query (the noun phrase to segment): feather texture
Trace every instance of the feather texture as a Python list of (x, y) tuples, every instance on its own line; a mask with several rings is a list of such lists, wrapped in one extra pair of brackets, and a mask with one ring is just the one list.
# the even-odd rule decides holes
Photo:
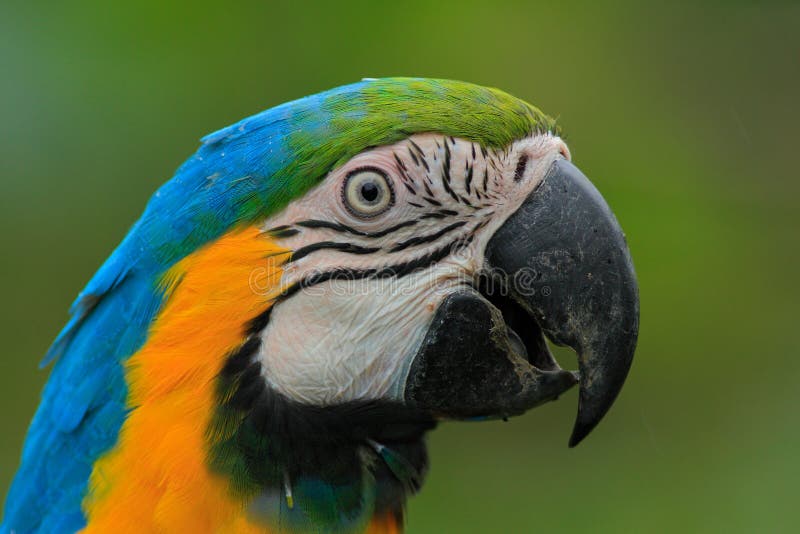
[(288, 251), (278, 248), (257, 229), (253, 227), (232, 232), (184, 259), (169, 271), (164, 281), (170, 296), (151, 328), (147, 343), (124, 365), (129, 386), (128, 405), (130, 412), (122, 427), (117, 446), (96, 462), (91, 476), (89, 496), (85, 503), (88, 525), (85, 532), (134, 531), (242, 531), (247, 525), (242, 515), (242, 504), (229, 490), (229, 479), (210, 471), (207, 464), (207, 429), (216, 405), (216, 378), (225, 363), (225, 356), (243, 342), (249, 320), (270, 306), (274, 297), (251, 288), (251, 275), (257, 269), (265, 269), (262, 282), (278, 288), (282, 259), (288, 258)]

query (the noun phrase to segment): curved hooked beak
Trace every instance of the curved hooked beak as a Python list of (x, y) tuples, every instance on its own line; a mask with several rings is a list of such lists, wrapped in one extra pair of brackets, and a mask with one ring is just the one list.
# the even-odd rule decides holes
[[(578, 382), (580, 388), (578, 413), (569, 445), (576, 446), (599, 422), (616, 399), (631, 366), (638, 333), (639, 305), (636, 277), (623, 232), (600, 193), (574, 165), (562, 158), (555, 162), (540, 185), (491, 237), (486, 250), (486, 276), (476, 290), (468, 288), (444, 298), (412, 363), (405, 383), (404, 400), (439, 417), (467, 419), (515, 415), (555, 398)], [(570, 346), (578, 355), (579, 373), (561, 370), (547, 347), (545, 336), (557, 344)]]
[(505, 279), (509, 296), (525, 310), (549, 339), (557, 344), (571, 347), (578, 355), (580, 393), (578, 413), (569, 445), (574, 447), (590, 433), (608, 411), (622, 388), (632, 362), (638, 334), (639, 310), (638, 287), (633, 265), (622, 229), (602, 196), (578, 168), (567, 160), (558, 159), (538, 187), (492, 237), (486, 251), (487, 267)]

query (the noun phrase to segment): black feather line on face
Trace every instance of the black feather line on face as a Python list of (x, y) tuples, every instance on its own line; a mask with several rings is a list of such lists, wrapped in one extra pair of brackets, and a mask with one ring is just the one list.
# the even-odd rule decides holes
[(417, 193), (415, 188), (410, 184), (404, 181), (402, 182), (406, 188), (412, 195), (416, 195)]
[(445, 156), (442, 162), (442, 183), (445, 190), (456, 202), (461, 202), (461, 198), (457, 195), (451, 187), (451, 178), (450, 174), (451, 166), (451, 152), (447, 143), (445, 141), (444, 146)]
[(282, 225), (266, 230), (269, 234), (276, 238), (285, 238), (293, 236), (299, 233), (300, 231), (288, 225)]
[(372, 247), (364, 247), (351, 243), (344, 243), (328, 241), (314, 243), (300, 248), (293, 252), (288, 263), (297, 261), (306, 256), (314, 252), (321, 250), (335, 250), (348, 253), (361, 255), (374, 253), (380, 250), (380, 248)]
[(470, 202), (468, 198), (464, 197), (459, 195), (460, 201), (468, 207), (474, 209), (476, 209), (474, 205)]
[(424, 180), (423, 181), (423, 186), (428, 197), (433, 197), (434, 195), (429, 185), (428, 181)]
[(441, 219), (445, 218), (449, 216), (454, 216), (458, 215), (458, 212), (451, 210), (446, 209), (442, 209), (435, 212), (427, 213), (420, 216), (420, 219)]
[(393, 156), (396, 163), (397, 163), (398, 169), (404, 173), (404, 175), (407, 170), (407, 168), (403, 161), (398, 157), (396, 153), (394, 153)]
[[(313, 229), (316, 228), (322, 228), (329, 229), (344, 233), (370, 238), (378, 238), (383, 237), (401, 229), (417, 224), (417, 220), (407, 220), (380, 231), (374, 232), (366, 232), (358, 230), (346, 225), (322, 220), (306, 220), (295, 223), (295, 225)], [(414, 204), (408, 203), (420, 207), (424, 206)]]
[(420, 164), (419, 160), (413, 150), (409, 147), (407, 147), (408, 152), (413, 161), (416, 166), (419, 166)]
[[(409, 192), (410, 194), (415, 195), (417, 194), (416, 188), (414, 186), (414, 180), (409, 176), (407, 168), (405, 164), (399, 157), (395, 152), (393, 155), (396, 163), (398, 172), (401, 177), (401, 182)], [(409, 148), (409, 153), (414, 157), (413, 152), (412, 154)]]
[(410, 247), (435, 241), (450, 232), (466, 224), (464, 221), (459, 221), (445, 227), (434, 233), (426, 236), (417, 236), (396, 244), (390, 250), (390, 252), (398, 252)]
[(409, 142), (418, 155), (419, 159), (426, 171), (426, 172), (430, 172), (430, 168), (426, 160), (426, 157), (424, 152), (413, 140), (409, 139)]
[(429, 267), (470, 244), (473, 238), (469, 236), (463, 239), (456, 239), (443, 247), (430, 252), (420, 257), (407, 262), (380, 268), (360, 269), (336, 269), (328, 271), (317, 272), (310, 275), (285, 289), (281, 296), (281, 300), (289, 297), (302, 289), (333, 280), (349, 281), (372, 278), (376, 279), (405, 276)]
[(467, 162), (466, 167), (465, 189), (468, 195), (471, 194), (471, 187), (473, 176), (473, 167)]

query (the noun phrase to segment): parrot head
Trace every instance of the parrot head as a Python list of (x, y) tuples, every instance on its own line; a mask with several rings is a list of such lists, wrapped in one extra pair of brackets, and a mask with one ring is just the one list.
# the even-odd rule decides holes
[[(570, 445), (578, 444), (601, 419), (619, 392), (632, 360), (637, 322), (637, 294), (634, 274), (622, 231), (599, 193), (572, 163), (566, 143), (549, 131), (531, 133), (494, 150), (467, 139), (435, 133), (416, 133), (398, 142), (365, 150), (331, 171), (320, 185), (265, 222), (264, 229), (292, 253), (282, 264), (281, 292), (258, 336), (260, 346), (253, 356), (271, 390), (297, 402), (318, 405), (379, 400), (397, 402), (440, 418), (505, 417), (522, 413), (580, 383), (579, 412)], [(579, 354), (579, 372), (562, 371), (550, 352), (545, 339), (573, 348)], [(253, 286), (260, 287), (256, 271)]]
[[(64, 360), (73, 356), (92, 320), (111, 298), (124, 292), (126, 325), (139, 325), (136, 341), (115, 344), (110, 357), (121, 361), (127, 409), (106, 449), (93, 463), (81, 509), (89, 527), (115, 515), (112, 494), (131, 477), (121, 459), (139, 438), (158, 457), (172, 433), (181, 436), (181, 460), (163, 461), (151, 469), (163, 488), (182, 464), (195, 485), (196, 471), (206, 472), (247, 521), (295, 531), (390, 530), (398, 526), (406, 497), (419, 489), (428, 467), (424, 437), (439, 421), (502, 418), (522, 414), (578, 385), (580, 402), (569, 446), (577, 445), (602, 419), (618, 395), (631, 365), (638, 331), (638, 288), (624, 234), (602, 196), (575, 165), (552, 120), (534, 107), (501, 91), (455, 81), (392, 78), (364, 81), (279, 106), (206, 137), (201, 148), (151, 200), (142, 218), (78, 299), (70, 322), (50, 353)], [(547, 340), (577, 352), (577, 371), (563, 370), (549, 351)], [(199, 514), (219, 505), (204, 493), (194, 501), (185, 492), (169, 506), (193, 508)], [(135, 475), (145, 479), (146, 457)]]
[[(623, 233), (601, 195), (571, 161), (570, 152), (551, 121), (538, 110), (498, 91), (453, 82), (392, 79), (375, 81), (315, 100), (327, 118), (304, 127), (297, 142), (310, 154), (291, 171), (319, 179), (312, 187), (257, 224), (265, 236), (290, 253), (270, 257), (251, 277), (251, 286), (274, 302), (250, 324), (248, 341), (230, 357), (223, 373), (227, 408), (244, 420), (233, 440), (249, 442), (242, 434), (274, 437), (253, 459), (284, 457), (268, 478), (285, 493), (294, 479), (294, 500), (305, 479), (353, 488), (353, 517), (363, 505), (363, 454), (374, 457), (369, 473), (376, 481), (378, 507), (419, 488), (427, 466), (423, 436), (438, 420), (500, 418), (520, 414), (579, 385), (579, 407), (570, 445), (579, 443), (608, 411), (624, 382), (633, 358), (638, 325), (638, 299), (635, 275)], [(562, 370), (548, 349), (547, 338), (578, 353), (578, 372)], [(233, 144), (249, 130), (247, 122), (212, 137)], [(328, 166), (317, 164), (320, 152), (331, 153)], [(224, 458), (231, 443), (219, 443), (216, 450)], [(217, 423), (228, 426), (230, 414)], [(273, 275), (280, 264), (280, 281)]]

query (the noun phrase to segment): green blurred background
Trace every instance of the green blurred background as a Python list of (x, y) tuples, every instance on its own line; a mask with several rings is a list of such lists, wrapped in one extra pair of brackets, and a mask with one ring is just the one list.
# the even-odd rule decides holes
[(603, 192), (627, 232), (641, 284), (642, 314), (640, 344), (629, 380), (612, 412), (589, 439), (574, 451), (565, 447), (578, 401), (574, 391), (560, 400), (507, 423), (446, 424), (431, 436), (432, 471), (423, 492), (410, 502), (409, 532), (796, 532), (800, 466), (798, 300), (798, 149), (800, 121), (800, 7), (796, 2), (691, 4), (561, 3), (549, 6), (509, 2), (276, 3), (138, 2), (138, 7), (104, 2), (35, 3), (4, 0), (0, 8), (0, 295), (0, 337), (5, 349), (0, 361), (0, 494), (4, 494), (16, 467), (23, 437), (47, 374), (36, 363), (66, 319), (68, 305), (140, 213), (149, 196), (197, 146), (198, 137), (275, 104), (368, 76), (409, 75), (455, 78), (500, 87), (559, 117), (575, 160)]

